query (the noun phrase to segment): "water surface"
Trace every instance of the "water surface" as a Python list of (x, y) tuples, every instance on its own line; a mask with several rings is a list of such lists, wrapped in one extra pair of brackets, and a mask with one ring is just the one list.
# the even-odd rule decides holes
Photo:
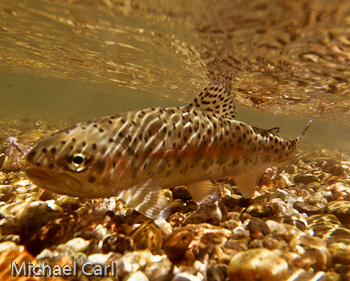
[(1, 127), (6, 130), (16, 127), (18, 134), (28, 124), (28, 128), (41, 129), (41, 122), (51, 122), (52, 130), (61, 126), (61, 121), (68, 125), (84, 120), (131, 109), (153, 106), (176, 106), (188, 104), (212, 78), (228, 84), (236, 94), (238, 106), (238, 119), (263, 128), (281, 126), (281, 136), (293, 138), (299, 135), (310, 118), (316, 118), (314, 123), (305, 137), (304, 142), (307, 147), (325, 148), (349, 152), (350, 129), (349, 74), (348, 66), (350, 38), (349, 8), (345, 1), (326, 2), (322, 1), (306, 1), (290, 4), (279, 1), (223, 1), (108, 1), (61, 1), (29, 0), (21, 1), (1, 0), (0, 5), (0, 69)]

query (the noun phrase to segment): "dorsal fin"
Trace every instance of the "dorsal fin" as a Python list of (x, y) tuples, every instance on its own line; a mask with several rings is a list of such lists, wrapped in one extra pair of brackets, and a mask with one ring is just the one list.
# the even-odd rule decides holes
[(204, 88), (201, 92), (189, 106), (189, 108), (194, 108), (224, 116), (224, 117), (229, 118), (234, 118), (236, 115), (234, 100), (233, 94), (223, 85), (217, 82), (211, 82), (208, 86)]
[(280, 129), (279, 127), (276, 127), (272, 128), (267, 130), (267, 131), (273, 134), (275, 134), (279, 133)]

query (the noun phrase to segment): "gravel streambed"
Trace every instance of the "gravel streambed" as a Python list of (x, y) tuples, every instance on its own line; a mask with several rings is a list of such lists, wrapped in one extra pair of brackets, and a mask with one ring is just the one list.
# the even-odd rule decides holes
[[(185, 187), (180, 186), (164, 192), (170, 201), (171, 215), (167, 220), (151, 221), (114, 198), (88, 200), (58, 195), (40, 189), (27, 179), (21, 168), (11, 172), (3, 168), (0, 174), (0, 280), (146, 280), (192, 281), (212, 280), (350, 280), (350, 160), (348, 156), (322, 151), (303, 155), (280, 175), (272, 168), (267, 170), (259, 184), (259, 195), (253, 199), (244, 199), (231, 178), (215, 182), (220, 197), (219, 201), (197, 206)], [(68, 265), (77, 268), (73, 276), (49, 277), (12, 277), (11, 272), (11, 262), (39, 265), (63, 266)], [(83, 264), (94, 265), (81, 268)]]

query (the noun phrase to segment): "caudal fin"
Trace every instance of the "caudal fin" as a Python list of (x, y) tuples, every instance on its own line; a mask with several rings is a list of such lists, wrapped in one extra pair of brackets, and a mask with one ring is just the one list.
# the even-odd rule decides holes
[(299, 141), (303, 136), (304, 136), (306, 132), (309, 128), (311, 124), (313, 121), (313, 119), (311, 119), (308, 123), (307, 125), (298, 138)]

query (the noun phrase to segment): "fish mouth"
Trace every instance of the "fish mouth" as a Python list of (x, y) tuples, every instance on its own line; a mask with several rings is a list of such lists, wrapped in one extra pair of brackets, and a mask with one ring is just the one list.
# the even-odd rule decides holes
[(52, 192), (72, 196), (81, 196), (82, 185), (81, 182), (68, 174), (62, 173), (53, 174), (49, 173), (42, 169), (39, 169), (35, 167), (29, 167), (26, 171), (27, 176), (39, 187)]
[(29, 178), (35, 178), (41, 180), (47, 181), (48, 180), (53, 180), (53, 176), (50, 175), (41, 169), (33, 168), (35, 167), (31, 167), (26, 170), (26, 174), (27, 174)]

